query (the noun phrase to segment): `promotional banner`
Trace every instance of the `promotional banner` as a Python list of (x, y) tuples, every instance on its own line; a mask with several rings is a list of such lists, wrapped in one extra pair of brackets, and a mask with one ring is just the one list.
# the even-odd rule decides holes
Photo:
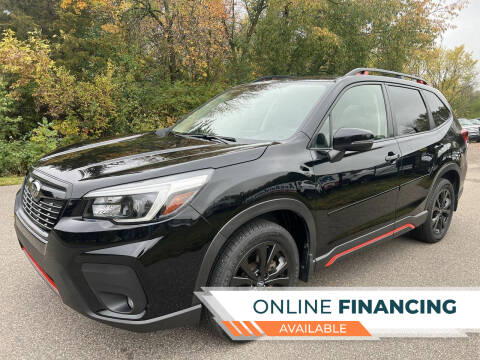
[(476, 288), (285, 288), (281, 289), (267, 288), (204, 288), (202, 292), (195, 293), (213, 315), (215, 320), (232, 340), (287, 340), (324, 339), (373, 340), (383, 337), (463, 337), (468, 332), (478, 332), (480, 328), (480, 289)]

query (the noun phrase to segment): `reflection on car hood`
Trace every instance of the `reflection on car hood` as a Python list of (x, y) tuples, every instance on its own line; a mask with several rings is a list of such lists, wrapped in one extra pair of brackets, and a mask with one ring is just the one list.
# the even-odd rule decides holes
[[(158, 170), (164, 168), (175, 168), (175, 172), (189, 171), (202, 168), (213, 168), (253, 160), (261, 156), (268, 144), (239, 144), (235, 143), (227, 144), (198, 139), (177, 136), (160, 132), (142, 134), (79, 144), (60, 149), (39, 160), (34, 168), (40, 171), (70, 182), (89, 180)], [(182, 165), (188, 165), (188, 169), (182, 169)], [(215, 157), (215, 161), (210, 160)]]

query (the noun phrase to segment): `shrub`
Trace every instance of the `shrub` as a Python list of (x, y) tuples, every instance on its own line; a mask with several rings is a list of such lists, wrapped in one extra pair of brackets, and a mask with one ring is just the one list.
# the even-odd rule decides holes
[(0, 176), (15, 175), (25, 175), (29, 167), (42, 156), (52, 151), (56, 148), (58, 143), (57, 132), (52, 128), (52, 124), (44, 119), (34, 131), (31, 137), (19, 140), (12, 140), (8, 141), (4, 140), (0, 140)]

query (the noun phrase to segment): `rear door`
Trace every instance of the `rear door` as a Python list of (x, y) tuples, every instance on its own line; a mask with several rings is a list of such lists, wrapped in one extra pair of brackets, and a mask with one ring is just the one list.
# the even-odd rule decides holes
[(399, 164), (400, 186), (397, 209), (397, 221), (408, 220), (408, 217), (417, 215), (424, 210), (426, 201), (431, 183), (430, 175), (433, 170), (435, 155), (434, 143), (431, 120), (421, 92), (418, 88), (390, 84), (387, 88), (394, 122), (395, 134), (400, 147), (401, 157)]
[(395, 219), (395, 207), (399, 185), (397, 159), (400, 155), (399, 147), (393, 135), (384, 96), (384, 86), (380, 83), (354, 85), (344, 90), (337, 100), (317, 135), (317, 148), (330, 149), (332, 136), (339, 128), (359, 128), (372, 131), (375, 136), (375, 141), (372, 149), (364, 152), (346, 152), (342, 160), (335, 162), (329, 161), (326, 152), (311, 150), (314, 160), (312, 168), (316, 178), (317, 196), (313, 204), (316, 216), (319, 241), (319, 253), (323, 253), (347, 241), (359, 238), (363, 235), (375, 237), (375, 230), (386, 234), (392, 230)]

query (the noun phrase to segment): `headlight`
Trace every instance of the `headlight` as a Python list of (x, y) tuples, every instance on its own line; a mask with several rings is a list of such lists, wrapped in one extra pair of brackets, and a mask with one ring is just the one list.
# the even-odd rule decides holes
[(168, 215), (174, 212), (187, 203), (200, 189), (209, 179), (213, 171), (211, 169), (170, 176), (144, 181), (109, 187), (89, 192), (83, 197), (89, 201), (83, 216), (87, 218), (94, 218), (111, 219), (117, 222), (141, 222), (150, 221), (157, 217)]

